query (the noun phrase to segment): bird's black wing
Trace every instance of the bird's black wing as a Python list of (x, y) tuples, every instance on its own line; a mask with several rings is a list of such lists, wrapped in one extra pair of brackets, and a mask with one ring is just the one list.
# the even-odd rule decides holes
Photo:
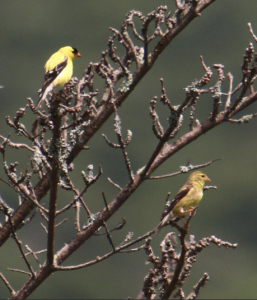
[(68, 59), (69, 58), (65, 57), (64, 61), (63, 61), (59, 64), (53, 69), (45, 73), (43, 85), (39, 93), (39, 98), (41, 99), (44, 94), (44, 93), (48, 86), (50, 86), (50, 85), (62, 71), (67, 65)]
[(164, 218), (164, 217), (168, 215), (173, 209), (178, 202), (184, 197), (185, 197), (193, 186), (192, 184), (187, 184), (185, 188), (179, 191), (175, 197), (171, 202), (164, 210), (161, 217), (161, 222)]

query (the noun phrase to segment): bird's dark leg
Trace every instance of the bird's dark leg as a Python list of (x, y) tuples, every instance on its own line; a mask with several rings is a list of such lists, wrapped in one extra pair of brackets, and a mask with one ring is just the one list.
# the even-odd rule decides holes
[(181, 216), (179, 216), (179, 218), (184, 224), (185, 226), (186, 224), (184, 220), (183, 220)]
[[(191, 209), (184, 211), (182, 208), (180, 212), (183, 213), (190, 213), (194, 211), (195, 214), (195, 211), (196, 207), (192, 207), (191, 205)], [(179, 218), (184, 224), (183, 229), (187, 229), (188, 228), (188, 224), (183, 220), (181, 216), (179, 216)]]

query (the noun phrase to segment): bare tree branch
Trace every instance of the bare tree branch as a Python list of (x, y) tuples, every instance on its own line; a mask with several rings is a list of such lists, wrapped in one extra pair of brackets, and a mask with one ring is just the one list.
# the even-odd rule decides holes
[[(27, 140), (28, 144), (10, 142), (9, 137), (0, 136), (3, 141), (0, 147), (4, 169), (7, 180), (1, 179), (18, 194), (18, 209), (14, 212), (0, 197), (0, 209), (5, 215), (5, 224), (0, 226), (0, 247), (12, 235), (30, 272), (14, 269), (8, 269), (31, 276), (16, 293), (2, 274), (0, 276), (12, 295), (10, 299), (26, 299), (46, 279), (54, 272), (74, 270), (91, 266), (108, 258), (117, 253), (132, 253), (144, 249), (148, 256), (148, 262), (155, 264), (145, 279), (143, 290), (146, 297), (153, 299), (156, 295), (155, 287), (161, 282), (161, 298), (168, 299), (171, 295), (186, 299), (182, 286), (189, 274), (197, 254), (211, 243), (228, 248), (234, 248), (238, 245), (222, 241), (214, 236), (206, 237), (195, 243), (193, 235), (186, 241), (190, 221), (195, 211), (190, 214), (183, 228), (175, 222), (170, 222), (180, 233), (179, 237), (181, 250), (176, 254), (176, 244), (170, 232), (161, 243), (162, 258), (155, 255), (151, 245), (151, 236), (156, 230), (150, 231), (132, 241), (133, 232), (128, 229), (123, 236), (123, 241), (116, 247), (111, 235), (125, 226), (125, 219), (109, 231), (107, 222), (146, 180), (171, 177), (210, 165), (214, 160), (198, 165), (193, 165), (188, 161), (187, 166), (180, 166), (180, 171), (160, 176), (152, 176), (153, 172), (176, 153), (217, 126), (225, 122), (240, 124), (248, 123), (257, 113), (236, 117), (236, 115), (257, 101), (257, 95), (253, 85), (257, 77), (257, 57), (252, 42), (248, 46), (243, 56), (242, 79), (233, 90), (234, 79), (231, 73), (226, 74), (229, 84), (228, 93), (221, 92), (225, 78), (222, 64), (214, 64), (213, 68), (217, 70), (218, 79), (210, 88), (213, 71), (205, 63), (201, 55), (199, 64), (203, 69), (203, 75), (185, 88), (185, 94), (176, 105), (167, 97), (164, 80), (160, 79), (160, 96), (151, 97), (150, 110), (153, 131), (158, 140), (142, 167), (134, 175), (126, 149), (132, 140), (132, 131), (128, 130), (126, 138), (122, 137), (121, 122), (117, 110), (156, 62), (158, 57), (177, 35), (207, 8), (215, 0), (176, 0), (177, 9), (173, 15), (166, 13), (168, 7), (162, 6), (145, 16), (140, 12), (132, 10), (127, 14), (120, 31), (111, 27), (112, 35), (108, 41), (107, 50), (101, 52), (99, 62), (89, 63), (81, 79), (73, 78), (58, 93), (52, 92), (46, 101), (46, 111), (42, 111), (35, 107), (33, 100), (29, 97), (27, 106), (18, 110), (13, 118), (6, 117), (7, 124), (18, 134)], [(85, 186), (81, 189), (77, 187), (70, 174), (75, 168), (73, 161), (83, 150), (88, 149), (86, 145), (113, 113), (114, 125), (118, 143), (113, 143), (103, 134), (105, 140), (110, 147), (121, 149), (129, 179), (123, 188), (107, 178), (119, 191), (108, 203), (104, 193), (102, 195), (104, 202), (98, 212), (92, 214), (90, 204), (83, 195), (100, 177), (103, 171), (100, 165), (98, 173), (94, 175), (92, 163), (88, 165), (88, 172), (81, 171)], [(34, 252), (29, 246), (25, 246), (29, 253), (24, 252), (16, 232), (21, 226), (25, 226), (34, 215), (28, 215), (34, 210), (44, 218), (44, 224), (40, 223), (47, 235), (46, 263), (41, 265), (37, 255), (45, 250)], [(87, 262), (72, 266), (62, 265), (79, 247), (92, 237), (105, 235), (110, 243), (112, 251)], [(61, 249), (55, 250), (55, 231), (57, 226), (61, 226), (67, 219), (62, 219), (58, 224), (56, 217), (72, 208), (76, 208), (71, 221), (77, 230), (73, 237)], [(17, 171), (18, 162), (8, 162), (7, 157), (8, 146), (19, 150), (23, 148), (33, 154), (28, 165), (21, 172)], [(212, 103), (212, 109), (204, 121), (196, 119), (198, 107), (202, 104), (199, 100), (205, 93)], [(209, 277), (206, 272), (195, 286), (187, 298), (196, 298)], [(57, 211), (57, 203), (60, 188), (65, 192), (71, 191), (73, 197)], [(166, 126), (157, 113), (158, 101), (164, 105), (168, 114), (168, 122)], [(22, 122), (28, 111), (34, 114), (35, 118), (31, 125), (31, 133)], [(102, 95), (94, 86), (97, 77), (101, 79), (104, 85)], [(38, 270), (34, 271), (28, 259), (28, 254), (32, 254), (38, 266)], [(181, 134), (184, 116), (188, 117), (189, 129)], [(49, 193), (49, 209), (38, 203)], [(117, 40), (125, 55), (120, 58), (116, 46)], [(144, 239), (145, 243), (135, 248), (129, 248)], [(249, 30), (256, 42), (256, 37), (249, 22)], [(203, 190), (216, 189), (216, 186), (206, 186)], [(81, 221), (85, 216), (89, 218), (82, 227)], [(140, 32), (134, 18), (141, 23)], [(39, 180), (35, 186), (33, 180), (37, 175)], [(220, 100), (226, 95), (225, 104)], [(98, 240), (105, 240), (99, 236)], [(148, 30), (153, 27), (153, 32)], [(140, 42), (140, 47), (135, 42)]]
[(0, 271), (0, 277), (10, 292), (12, 296), (13, 295), (15, 294), (15, 290), (13, 289), (8, 281)]

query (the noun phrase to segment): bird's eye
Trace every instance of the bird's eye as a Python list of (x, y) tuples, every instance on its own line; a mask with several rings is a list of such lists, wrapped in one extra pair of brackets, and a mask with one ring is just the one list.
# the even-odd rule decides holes
[(206, 177), (204, 176), (206, 175), (201, 175), (202, 178)]

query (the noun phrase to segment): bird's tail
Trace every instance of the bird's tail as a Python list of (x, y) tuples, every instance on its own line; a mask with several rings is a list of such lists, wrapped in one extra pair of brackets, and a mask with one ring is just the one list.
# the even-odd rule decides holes
[(168, 221), (170, 217), (168, 213), (161, 221), (158, 225), (154, 230), (156, 232), (153, 234), (157, 235), (160, 231), (164, 224)]
[(35, 109), (41, 108), (43, 104), (44, 103), (46, 98), (49, 93), (50, 92), (52, 91), (54, 87), (53, 88), (53, 84), (51, 84), (47, 87), (46, 88), (44, 84), (40, 91), (39, 92), (39, 101), (36, 106)]
[(41, 108), (43, 104), (45, 99), (40, 99), (37, 104), (35, 108), (36, 109)]
[(154, 234), (157, 235), (160, 231), (163, 225), (161, 221), (156, 228), (154, 230)]

